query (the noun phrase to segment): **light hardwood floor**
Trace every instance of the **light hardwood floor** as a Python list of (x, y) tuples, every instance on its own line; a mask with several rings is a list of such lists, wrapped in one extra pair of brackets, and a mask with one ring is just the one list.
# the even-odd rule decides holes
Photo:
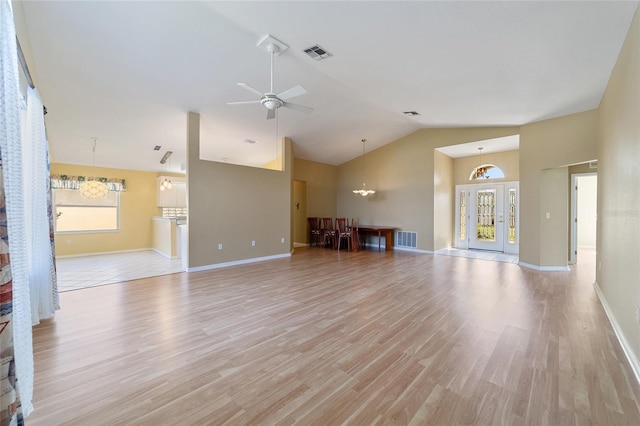
[(403, 252), (341, 252), (310, 248), (297, 250), (291, 258), (189, 274), (181, 273), (69, 292), (61, 295), (62, 311), (34, 329), (35, 367), (35, 411), (27, 420), (27, 425), (66, 425), (337, 424), (566, 424), (639, 425), (640, 390), (593, 289), (593, 264), (579, 264), (569, 272), (539, 272), (508, 263)]

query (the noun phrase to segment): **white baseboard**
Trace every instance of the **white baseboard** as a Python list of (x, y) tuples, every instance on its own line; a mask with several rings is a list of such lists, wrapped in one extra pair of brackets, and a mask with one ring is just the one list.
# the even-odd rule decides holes
[(189, 268), (188, 267), (187, 272), (195, 272), (214, 269), (222, 268), (226, 267), (252, 263), (283, 258), (290, 257), (292, 253), (285, 253), (281, 254), (256, 258), (244, 259), (236, 261), (226, 262), (217, 264), (213, 264), (195, 267)]
[(157, 251), (152, 248), (141, 248), (139, 249), (120, 250), (116, 251), (98, 252), (78, 254), (72, 255), (56, 255), (55, 258), (70, 258), (81, 257), (94, 256), (112, 254), (119, 254), (135, 252), (148, 251)]
[(531, 269), (537, 270), (540, 271), (568, 271), (571, 269), (567, 266), (540, 266), (527, 263), (523, 262), (518, 262), (518, 265), (521, 266)]
[(604, 295), (599, 287), (598, 283), (594, 282), (593, 286), (607, 316), (618, 339), (634, 373), (637, 382), (640, 384), (640, 363), (631, 345), (625, 336), (623, 331), (612, 312)]
[(154, 248), (150, 249), (158, 254), (159, 254), (168, 259), (174, 260), (180, 258), (177, 256), (170, 256), (165, 253), (160, 251), (160, 250)]
[(426, 254), (434, 254), (435, 252), (433, 251), (418, 249), (417, 248), (405, 247), (394, 246), (394, 250), (412, 252)]

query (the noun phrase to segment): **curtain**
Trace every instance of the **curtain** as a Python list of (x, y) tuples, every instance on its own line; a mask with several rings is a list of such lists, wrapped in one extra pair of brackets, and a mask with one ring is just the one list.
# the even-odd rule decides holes
[(2, 175), (0, 182), (0, 279), (0, 324), (0, 343), (2, 396), (0, 397), (2, 424), (23, 424), (21, 412), (26, 416), (32, 411), (33, 377), (33, 350), (31, 328), (31, 315), (24, 210), (21, 143), (19, 76), (18, 72), (16, 38), (12, 12), (9, 0), (0, 0), (0, 106), (0, 168)]
[(27, 244), (31, 310), (31, 317), (32, 325), (39, 325), (40, 319), (52, 317), (59, 306), (57, 283), (54, 262), (52, 223), (51, 192), (49, 177), (48, 147), (45, 130), (43, 106), (36, 88), (28, 88), (26, 129), (23, 138), (23, 164), (24, 180), (25, 206), (24, 210), (27, 234)]
[(88, 180), (97, 180), (106, 184), (109, 191), (121, 192), (126, 191), (126, 184), (125, 179), (98, 177), (75, 176), (63, 175), (50, 175), (51, 185), (52, 189), (79, 189), (81, 184)]

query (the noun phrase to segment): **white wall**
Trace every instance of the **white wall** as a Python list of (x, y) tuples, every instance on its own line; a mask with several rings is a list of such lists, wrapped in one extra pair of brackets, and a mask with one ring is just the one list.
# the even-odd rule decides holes
[(589, 175), (587, 176), (577, 176), (576, 180), (578, 188), (577, 197), (577, 214), (578, 218), (577, 227), (577, 244), (578, 248), (596, 249), (596, 233), (597, 211), (597, 175)]

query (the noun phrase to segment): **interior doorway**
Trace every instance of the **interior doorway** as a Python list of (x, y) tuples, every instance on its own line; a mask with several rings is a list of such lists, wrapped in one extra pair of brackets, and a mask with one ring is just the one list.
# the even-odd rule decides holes
[(456, 186), (455, 231), (455, 248), (462, 249), (475, 249), (515, 254), (519, 253), (519, 182), (505, 182), (501, 183), (488, 183)]
[(569, 263), (574, 264), (578, 262), (579, 253), (589, 251), (595, 252), (596, 248), (597, 212), (597, 172), (588, 173), (572, 174), (571, 197), (571, 233), (570, 256)]

